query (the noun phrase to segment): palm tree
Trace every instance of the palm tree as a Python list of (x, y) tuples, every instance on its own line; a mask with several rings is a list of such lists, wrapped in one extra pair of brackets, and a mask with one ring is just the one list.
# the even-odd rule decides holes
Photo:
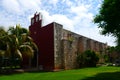
[(0, 50), (5, 50), (6, 46), (5, 48), (5, 41), (2, 39), (4, 39), (6, 38), (4, 37), (8, 35), (6, 31), (5, 31), (3, 27), (0, 26)]
[[(3, 30), (5, 29), (0, 28), (0, 34), (1, 32), (0, 37), (0, 59), (4, 58), (3, 57), (9, 60), (7, 61), (11, 64), (7, 64), (10, 66), (14, 66), (19, 63), (15, 61), (22, 61), (25, 55), (27, 58), (28, 60), (29, 58), (29, 66), (28, 64), (29, 68), (31, 65), (31, 61), (34, 56), (34, 51), (37, 51), (38, 49), (36, 45), (33, 41), (31, 37), (29, 37), (29, 33), (27, 29), (23, 28), (22, 29), (20, 25), (16, 25), (16, 27), (10, 27), (8, 31)], [(0, 61), (2, 61), (1, 59)]]
[(9, 36), (10, 35), (14, 38), (11, 38), (15, 40), (12, 40), (11, 44), (12, 43), (11, 45), (15, 45), (11, 47), (11, 52), (14, 53), (13, 57), (14, 55), (17, 56), (15, 55), (19, 56), (19, 57), (22, 61), (23, 57), (30, 59), (29, 60), (29, 68), (31, 65), (31, 61), (34, 56), (34, 51), (37, 50), (38, 50), (36, 45), (33, 41), (31, 37), (30, 38), (29, 33), (27, 29), (23, 28), (22, 29), (20, 25), (16, 25), (15, 29), (14, 27), (10, 27), (8, 31), (9, 32)]
[(8, 34), (7, 33), (4, 29), (4, 28), (0, 26), (0, 69), (4, 64), (4, 59), (6, 51), (6, 46), (7, 48), (5, 38)]

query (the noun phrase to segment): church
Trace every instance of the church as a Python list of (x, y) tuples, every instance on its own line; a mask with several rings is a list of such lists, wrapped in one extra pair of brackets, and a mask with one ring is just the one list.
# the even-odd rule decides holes
[(51, 71), (63, 70), (70, 69), (74, 69), (78, 67), (77, 61), (76, 60), (78, 55), (86, 50), (92, 50), (96, 52), (101, 52), (105, 50), (107, 46), (107, 44), (103, 43), (100, 42), (92, 39), (70, 31), (63, 28), (63, 25), (59, 24), (55, 22), (53, 22), (45, 26), (42, 26), (42, 17), (40, 13), (35, 13), (33, 17), (31, 19), (31, 25), (29, 27), (30, 32), (30, 36), (32, 37), (34, 41), (37, 45), (39, 50), (36, 59), (36, 63), (40, 70)]

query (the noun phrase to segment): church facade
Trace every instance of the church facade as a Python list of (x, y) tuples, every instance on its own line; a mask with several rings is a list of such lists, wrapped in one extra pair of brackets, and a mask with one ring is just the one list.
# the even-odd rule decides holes
[(30, 36), (32, 37), (34, 41), (37, 45), (39, 50), (37, 57), (37, 64), (39, 68), (39, 69), (47, 71), (53, 71), (63, 69), (74, 69), (78, 67), (77, 61), (76, 60), (78, 55), (86, 50), (92, 50), (96, 52), (100, 52), (105, 50), (107, 46), (107, 44), (103, 43), (100, 42), (89, 38), (75, 33), (68, 30), (64, 29), (62, 25), (55, 22), (53, 22), (45, 26), (42, 26), (42, 19), (41, 14), (39, 14), (35, 13), (33, 18), (31, 18), (31, 25), (29, 27), (30, 32)]

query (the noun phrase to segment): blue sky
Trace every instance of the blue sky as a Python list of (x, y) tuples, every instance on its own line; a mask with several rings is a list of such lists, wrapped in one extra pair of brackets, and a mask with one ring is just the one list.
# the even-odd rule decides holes
[(30, 19), (34, 14), (37, 10), (37, 12), (41, 12), (43, 16), (43, 26), (54, 21), (55, 22), (62, 24), (65, 29), (69, 30), (74, 32), (85, 36), (96, 40), (101, 42), (108, 43), (108, 45), (115, 45), (114, 40), (115, 40), (113, 37), (109, 36), (110, 37), (106, 36), (100, 35), (100, 29), (97, 28), (97, 24), (94, 24), (93, 21), (94, 16), (99, 12), (99, 9), (102, 2), (102, 0), (0, 0), (0, 25), (5, 27), (5, 29), (8, 29), (9, 26), (14, 26), (17, 24), (21, 24), (22, 27), (28, 28), (30, 24)]

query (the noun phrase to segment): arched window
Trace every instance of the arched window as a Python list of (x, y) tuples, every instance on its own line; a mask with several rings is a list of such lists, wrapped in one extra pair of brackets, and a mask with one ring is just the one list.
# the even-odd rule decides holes
[(40, 21), (39, 20), (39, 16), (36, 16), (36, 22)]
[(35, 24), (34, 23), (34, 19), (31, 19), (31, 25)]

